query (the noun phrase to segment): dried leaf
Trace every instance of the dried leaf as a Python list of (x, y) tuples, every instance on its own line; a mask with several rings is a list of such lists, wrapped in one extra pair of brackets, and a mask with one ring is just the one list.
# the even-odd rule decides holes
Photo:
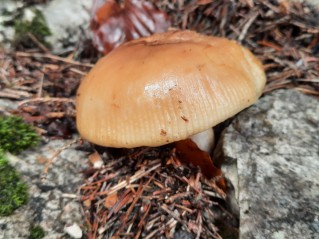
[(104, 206), (109, 209), (113, 207), (117, 202), (118, 201), (118, 197), (117, 193), (113, 193), (115, 194), (108, 195), (105, 199)]
[(170, 25), (166, 13), (159, 10), (150, 2), (137, 0), (124, 0), (124, 2), (120, 4), (113, 0), (108, 0), (104, 1), (100, 0), (96, 0), (93, 9), (93, 17), (91, 21), (91, 28), (93, 32), (93, 40), (94, 44), (98, 50), (106, 54), (114, 48), (127, 41), (145, 36), (148, 36), (154, 33), (166, 31)]
[(175, 143), (177, 155), (181, 162), (185, 164), (191, 164), (195, 166), (199, 166), (202, 172), (206, 177), (211, 178), (222, 175), (221, 170), (214, 165), (212, 160), (209, 154), (199, 149), (197, 145), (190, 139), (186, 139), (186, 140), (179, 141)]
[(225, 191), (226, 189), (226, 184), (224, 178), (222, 177), (222, 173), (221, 169), (216, 167), (213, 162), (213, 161), (208, 153), (199, 149), (197, 145), (190, 139), (186, 139), (186, 140), (179, 141), (175, 143), (176, 150), (178, 157), (182, 163), (186, 164), (187, 165), (191, 165), (198, 166), (201, 170), (204, 176), (210, 179), (217, 177), (221, 178), (219, 179), (218, 179), (216, 183), (221, 189)]

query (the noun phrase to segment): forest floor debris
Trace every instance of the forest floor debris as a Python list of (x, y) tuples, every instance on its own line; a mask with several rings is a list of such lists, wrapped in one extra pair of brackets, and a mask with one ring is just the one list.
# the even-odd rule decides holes
[[(174, 158), (174, 149), (169, 146), (155, 149), (141, 148), (127, 152), (126, 157), (118, 153), (95, 148), (85, 143), (80, 147), (92, 153), (96, 150), (100, 150), (100, 156), (104, 164), (100, 169), (92, 167), (86, 171), (87, 181), (80, 188), (88, 229), (86, 233), (93, 238), (100, 234), (109, 235), (119, 235), (129, 238), (134, 238), (131, 233), (133, 229), (146, 238), (150, 238), (157, 234), (170, 237), (175, 230), (183, 229), (200, 238), (218, 238), (222, 227), (229, 226), (233, 228), (235, 235), (239, 223), (228, 210), (222, 193), (215, 184), (204, 179), (198, 169), (181, 167)], [(302, 92), (319, 98), (319, 13), (315, 8), (302, 3), (281, 2), (260, 0), (254, 1), (243, 0), (191, 1), (165, 0), (167, 1), (153, 1), (159, 8), (167, 13), (173, 27), (183, 29), (190, 29), (205, 34), (226, 37), (240, 42), (254, 52), (263, 63), (267, 74), (267, 84), (264, 95), (280, 88), (294, 88)], [(9, 112), (4, 108), (0, 108), (0, 113), (18, 115), (35, 127), (44, 140), (60, 138), (71, 138), (76, 131), (75, 122), (75, 100), (76, 90), (81, 80), (100, 56), (92, 47), (91, 43), (83, 42), (72, 52), (60, 56), (52, 55), (33, 38), (34, 43), (39, 48), (8, 52), (0, 51), (0, 98), (9, 99), (18, 103), (18, 109)], [(218, 218), (211, 210), (215, 206), (223, 217), (232, 218), (231, 225), (219, 225)], [(122, 227), (118, 225), (119, 221), (124, 222)]]

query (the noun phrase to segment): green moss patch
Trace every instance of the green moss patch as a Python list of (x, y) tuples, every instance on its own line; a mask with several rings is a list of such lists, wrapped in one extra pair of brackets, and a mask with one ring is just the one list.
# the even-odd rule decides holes
[(0, 117), (0, 148), (4, 151), (8, 151), (15, 154), (20, 152), (25, 149), (30, 147), (35, 146), (40, 142), (40, 138), (33, 128), (33, 127), (25, 123), (22, 118), (14, 116), (8, 117)]
[(2, 151), (0, 151), (0, 216), (7, 216), (13, 213), (13, 211), (19, 207), (27, 202), (28, 198), (28, 192), (27, 185), (21, 180), (20, 176), (11, 165), (10, 166)]
[(29, 235), (28, 239), (40, 239), (44, 238), (45, 234), (45, 233), (41, 226), (35, 226), (33, 225), (30, 230), (30, 237)]

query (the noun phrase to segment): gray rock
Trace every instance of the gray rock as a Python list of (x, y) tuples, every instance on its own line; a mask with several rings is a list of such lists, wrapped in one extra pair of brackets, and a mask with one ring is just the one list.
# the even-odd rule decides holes
[(53, 0), (49, 1), (45, 4), (37, 4), (26, 7), (25, 1), (19, 0), (1, 0), (0, 9), (0, 45), (9, 50), (15, 37), (15, 27), (11, 24), (4, 24), (7, 22), (14, 21), (16, 16), (15, 16), (18, 9), (23, 11), (23, 21), (31, 21), (35, 15), (30, 9), (35, 9), (40, 10), (46, 20), (46, 24), (50, 30), (52, 35), (45, 38), (46, 42), (50, 44), (54, 53), (60, 53), (69, 50), (73, 50), (76, 45), (79, 41), (83, 33), (88, 34), (89, 23), (90, 19), (90, 11), (93, 0), (78, 0), (74, 1), (64, 0)]
[(54, 52), (58, 53), (63, 51), (67, 49), (71, 49), (75, 47), (79, 40), (81, 35), (84, 35), (82, 30), (86, 31), (89, 27), (90, 15), (90, 11), (92, 4), (93, 0), (79, 0), (75, 1), (63, 0), (52, 0), (46, 5), (38, 6), (42, 8), (42, 12), (50, 29), (52, 33), (52, 36), (50, 36), (46, 39), (52, 46)]
[(174, 239), (195, 239), (195, 236), (192, 234), (182, 229), (180, 230), (178, 230), (174, 235)]
[(70, 140), (54, 140), (32, 151), (26, 151), (17, 157), (12, 155), (8, 155), (9, 162), (19, 171), (23, 179), (29, 185), (29, 200), (28, 204), (16, 210), (12, 216), (0, 218), (0, 239), (28, 238), (32, 224), (41, 226), (46, 233), (45, 239), (54, 239), (64, 237), (65, 233), (64, 228), (69, 225), (75, 224), (83, 227), (83, 215), (81, 212), (81, 206), (76, 193), (78, 188), (83, 182), (83, 178), (81, 172), (86, 166), (86, 154), (71, 147), (61, 152), (50, 168), (45, 181), (41, 181), (41, 175), (45, 167), (47, 160), (50, 159), (55, 152), (70, 142)]
[(311, 5), (316, 7), (318, 10), (319, 4), (319, 0), (288, 0), (288, 2), (305, 2)]
[(232, 123), (223, 136), (223, 149), (228, 163), (237, 162), (239, 183), (238, 187), (240, 214), (240, 238), (246, 239), (255, 238), (269, 238), (278, 239), (282, 238), (297, 239), (319, 239), (319, 233), (319, 109), (319, 101), (315, 98), (305, 95), (293, 90), (280, 90), (260, 99), (258, 103), (240, 114)]
[(82, 238), (83, 234), (81, 228), (75, 223), (71, 224), (73, 225), (68, 225), (64, 228), (65, 232), (73, 238)]
[(6, 99), (1, 99), (0, 97), (0, 114), (3, 110), (4, 112), (6, 111), (15, 110), (19, 107), (18, 106), (17, 102)]
[(1, 0), (0, 9), (0, 48), (3, 44), (3, 47), (9, 48), (11, 46), (10, 42), (12, 42), (14, 38), (15, 32), (14, 27), (12, 26), (5, 26), (5, 22), (11, 21), (13, 20), (12, 16), (15, 11), (23, 5), (22, 1), (16, 0), (17, 1), (9, 0)]

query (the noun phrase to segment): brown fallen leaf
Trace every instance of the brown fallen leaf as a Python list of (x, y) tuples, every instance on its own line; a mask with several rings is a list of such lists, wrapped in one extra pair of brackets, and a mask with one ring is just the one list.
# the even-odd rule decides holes
[(118, 201), (118, 197), (117, 193), (113, 193), (115, 194), (111, 194), (106, 197), (104, 202), (104, 206), (109, 209), (113, 207), (114, 207), (114, 206), (117, 202)]
[(96, 0), (92, 8), (93, 16), (91, 22), (91, 28), (93, 32), (93, 43), (97, 49), (105, 54), (109, 53), (114, 48), (127, 41), (145, 36), (148, 36), (154, 33), (166, 31), (170, 25), (166, 13), (159, 10), (149, 1), (131, 0), (124, 0), (121, 4), (114, 0)]
[[(213, 162), (213, 161), (208, 153), (199, 149), (197, 145), (190, 139), (185, 139), (187, 140), (183, 140), (176, 142), (175, 141), (176, 152), (179, 160), (183, 163), (187, 165), (191, 165), (198, 166), (201, 170), (203, 174), (206, 178), (211, 179), (215, 177), (220, 177), (222, 176), (222, 172), (220, 168), (216, 167)], [(217, 181), (217, 184), (221, 189), (226, 190), (226, 184), (224, 178), (222, 178)]]

